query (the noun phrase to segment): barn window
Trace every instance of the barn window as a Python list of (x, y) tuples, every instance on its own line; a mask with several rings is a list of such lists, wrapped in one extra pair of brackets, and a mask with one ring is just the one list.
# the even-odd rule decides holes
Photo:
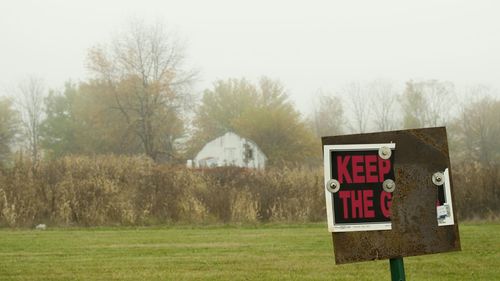
[(244, 146), (244, 158), (246, 162), (253, 160), (254, 155), (253, 154), (253, 150), (251, 146), (247, 143), (245, 143)]

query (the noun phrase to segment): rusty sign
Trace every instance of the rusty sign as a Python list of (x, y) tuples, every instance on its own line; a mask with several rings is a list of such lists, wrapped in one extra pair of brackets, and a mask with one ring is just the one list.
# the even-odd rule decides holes
[(446, 131), (444, 127), (421, 129), (327, 137), (322, 138), (325, 166), (325, 192), (327, 207), (328, 226), (333, 236), (336, 263), (343, 263), (410, 256), (460, 250), (458, 227), (454, 214), (452, 185)]

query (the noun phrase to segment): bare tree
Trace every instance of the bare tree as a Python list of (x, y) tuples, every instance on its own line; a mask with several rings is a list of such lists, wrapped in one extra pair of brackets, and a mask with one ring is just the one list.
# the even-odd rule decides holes
[(29, 152), (34, 166), (38, 163), (40, 156), (40, 138), (41, 140), (40, 128), (43, 116), (44, 108), (44, 103), (45, 85), (42, 79), (34, 76), (30, 76), (19, 83), (15, 92), (16, 94), (15, 100), (20, 112), (20, 117), (23, 128), (22, 132), (25, 137), (27, 149)]
[(312, 113), (309, 118), (309, 121), (317, 137), (324, 136), (337, 135), (342, 133), (345, 120), (344, 119), (344, 113), (341, 101), (341, 99), (331, 93), (327, 93), (320, 91), (314, 101)]
[(115, 38), (107, 48), (103, 47), (92, 48), (89, 53), (89, 69), (95, 73), (98, 79), (106, 82), (115, 100), (114, 108), (120, 112), (133, 133), (140, 139), (145, 153), (155, 160), (173, 158), (174, 142), (183, 134), (183, 121), (180, 113), (186, 108), (186, 103), (191, 100), (187, 90), (195, 78), (195, 72), (185, 70), (184, 65), (185, 61), (184, 48), (179, 39), (171, 33), (167, 32), (162, 24), (147, 25), (138, 21), (133, 21), (127, 30)]
[(354, 132), (361, 133), (365, 133), (367, 130), (369, 111), (368, 102), (363, 92), (362, 85), (358, 82), (351, 82), (344, 87), (344, 92), (350, 102), (350, 107), (354, 124), (349, 123), (351, 128)]
[(11, 152), (11, 147), (15, 140), (16, 136), (18, 132), (18, 112), (13, 109), (12, 105), (12, 101), (9, 99), (0, 97), (0, 165), (4, 164), (9, 159)]
[(454, 92), (454, 87), (452, 83), (446, 82), (442, 82), (435, 80), (427, 80), (429, 81), (416, 82), (410, 81), (406, 83), (406, 88), (400, 100), (404, 116), (404, 128), (433, 127), (441, 125), (445, 125), (450, 116), (454, 102), (452, 95)]
[(462, 105), (459, 116), (453, 123), (451, 127), (453, 134), (452, 141), (459, 143), (459, 148), (454, 151), (460, 157), (464, 159), (474, 159), (485, 165), (498, 164), (500, 157), (500, 125), (498, 121), (500, 118), (500, 101), (494, 98), (494, 93), (489, 87), (481, 86), (475, 86), (467, 90), (468, 101)]
[(445, 125), (448, 121), (455, 105), (455, 99), (453, 98), (454, 90), (454, 85), (450, 82), (442, 82), (435, 80), (430, 80), (423, 83), (424, 91), (426, 93), (428, 100), (427, 121), (429, 126), (434, 126)]
[(381, 131), (385, 131), (392, 130), (396, 128), (396, 124), (397, 108), (396, 109), (397, 101), (397, 93), (395, 89), (393, 84), (389, 81), (383, 80), (375, 80), (368, 85), (368, 90), (370, 98), (371, 108), (374, 126), (377, 130)]

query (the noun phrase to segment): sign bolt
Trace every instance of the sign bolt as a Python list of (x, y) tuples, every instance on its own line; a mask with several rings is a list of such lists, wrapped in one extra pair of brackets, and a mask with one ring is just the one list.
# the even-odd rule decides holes
[(383, 183), (382, 188), (383, 186), (384, 191), (389, 192), (393, 192), (395, 190), (395, 186), (396, 186), (394, 181), (391, 179), (386, 179)]
[(432, 177), (432, 181), (436, 186), (440, 186), (444, 184), (444, 174), (441, 172), (435, 172)]
[(338, 191), (340, 188), (340, 183), (335, 179), (331, 179), (327, 182), (326, 187), (326, 188), (329, 192), (334, 193), (338, 192)]
[(385, 159), (385, 160), (390, 158), (392, 153), (391, 149), (388, 147), (384, 146), (379, 148), (378, 153), (380, 158)]

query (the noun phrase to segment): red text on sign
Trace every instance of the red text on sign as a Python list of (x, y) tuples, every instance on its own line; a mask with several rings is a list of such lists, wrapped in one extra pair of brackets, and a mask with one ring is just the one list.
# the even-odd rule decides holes
[[(355, 155), (351, 156), (348, 155), (344, 156), (337, 156), (338, 179), (340, 183), (372, 183), (383, 182), (386, 174), (390, 173), (391, 164), (389, 159), (383, 159), (374, 155)], [(351, 170), (350, 172), (347, 165), (351, 164)]]
[[(352, 190), (350, 191), (340, 191), (338, 196), (342, 199), (344, 208), (343, 213), (344, 218), (375, 218), (375, 213), (373, 209), (373, 190)], [(349, 216), (349, 209), (350, 211), (351, 216)]]

